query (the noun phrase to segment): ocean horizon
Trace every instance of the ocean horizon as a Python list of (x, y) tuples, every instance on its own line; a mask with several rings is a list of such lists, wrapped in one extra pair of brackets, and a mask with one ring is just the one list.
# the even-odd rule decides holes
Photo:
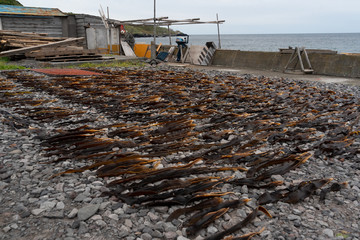
[[(220, 37), (221, 49), (249, 51), (258, 51), (277, 52), (280, 48), (297, 47), (304, 47), (308, 49), (323, 49), (336, 51), (339, 53), (360, 53), (360, 33), (309, 33), (287, 34), (278, 33), (276, 34), (221, 34)], [(219, 47), (218, 34), (207, 34), (191, 35), (190, 33), (189, 41), (189, 45), (205, 45), (206, 42), (213, 42)], [(161, 43), (165, 45), (171, 44), (170, 43), (169, 37), (157, 37), (156, 40), (157, 44)], [(153, 40), (152, 36), (148, 38), (136, 38), (136, 43), (143, 42), (148, 44)], [(171, 37), (171, 42), (174, 46), (176, 37)]]

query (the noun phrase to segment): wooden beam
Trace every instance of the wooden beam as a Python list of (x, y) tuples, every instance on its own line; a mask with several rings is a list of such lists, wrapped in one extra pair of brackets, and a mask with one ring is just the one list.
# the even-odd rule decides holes
[(71, 38), (61, 41), (51, 43), (47, 44), (38, 45), (36, 46), (26, 47), (18, 49), (11, 50), (0, 52), (0, 57), (10, 56), (18, 54), (20, 54), (43, 48), (52, 47), (58, 46), (65, 45), (79, 41), (84, 40), (84, 37), (79, 37), (81, 38)]

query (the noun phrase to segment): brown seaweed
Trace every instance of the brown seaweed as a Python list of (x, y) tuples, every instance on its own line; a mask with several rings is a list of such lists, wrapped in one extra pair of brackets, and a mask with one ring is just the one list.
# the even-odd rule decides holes
[(265, 227), (261, 229), (257, 232), (254, 232), (248, 233), (238, 237), (227, 237), (223, 240), (249, 240), (253, 237), (257, 235), (260, 235), (265, 229)]
[(208, 225), (214, 221), (219, 218), (227, 212), (230, 208), (223, 208), (213, 212), (210, 212), (205, 215), (191, 226), (186, 229), (186, 232), (188, 236), (195, 236), (198, 232), (200, 230), (203, 228), (207, 227)]
[(258, 206), (260, 207), (255, 208), (250, 214), (248, 214), (246, 218), (240, 222), (236, 224), (228, 229), (213, 235), (205, 239), (208, 240), (218, 240), (224, 238), (224, 237), (233, 233), (240, 230), (240, 229), (244, 228), (244, 227), (255, 219), (259, 211), (263, 212), (268, 216), (271, 218), (271, 216), (268, 212), (264, 207)]
[(176, 210), (172, 213), (170, 215), (166, 220), (168, 222), (173, 221), (171, 220), (176, 219), (182, 215), (183, 215), (196, 211), (211, 207), (220, 203), (223, 201), (221, 198), (215, 197), (217, 198), (213, 198), (202, 201), (199, 203), (193, 206), (185, 208), (178, 209)]
[(320, 195), (320, 200), (324, 201), (326, 197), (326, 195), (330, 192), (339, 191), (344, 188), (347, 187), (347, 182), (343, 182), (345, 183), (334, 183), (329, 187), (321, 190)]
[(265, 204), (281, 201), (294, 204), (304, 200), (306, 198), (312, 195), (316, 190), (321, 188), (325, 185), (332, 181), (332, 178), (328, 179), (320, 179), (309, 181), (305, 181), (300, 183), (299, 185), (290, 187), (286, 189), (280, 190), (270, 193), (267, 192), (258, 197), (258, 203), (262, 205)]
[(250, 199), (243, 199), (241, 200), (233, 200), (219, 203), (218, 205), (212, 206), (208, 208), (204, 206), (202, 211), (199, 212), (191, 216), (184, 225), (186, 227), (192, 226), (206, 215), (211, 212), (214, 212), (220, 210), (218, 209), (227, 208), (239, 208), (240, 206), (244, 206), (246, 203), (250, 201)]
[[(169, 205), (186, 204), (190, 202), (190, 201), (194, 201), (200, 199), (218, 196), (213, 194), (205, 195), (207, 194), (197, 194), (200, 192), (205, 191), (211, 189), (222, 182), (228, 179), (222, 179), (220, 180), (204, 180), (200, 182), (193, 183), (185, 188), (180, 188), (180, 189), (168, 192), (157, 194), (136, 198), (131, 198), (126, 195), (116, 194), (116, 198), (117, 197), (121, 199), (127, 203), (131, 205), (135, 204), (139, 204), (147, 202), (156, 202), (156, 206), (165, 205)], [(225, 194), (224, 192), (220, 194)]]

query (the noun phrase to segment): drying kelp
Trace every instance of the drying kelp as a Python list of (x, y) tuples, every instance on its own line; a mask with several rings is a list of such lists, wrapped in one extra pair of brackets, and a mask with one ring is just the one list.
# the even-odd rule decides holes
[(254, 232), (248, 233), (244, 235), (237, 237), (227, 237), (223, 240), (249, 240), (253, 237), (262, 233), (265, 229), (266, 228), (264, 228), (260, 229), (258, 232)]
[[(306, 198), (311, 196), (316, 190), (320, 189), (334, 179), (329, 179), (320, 179), (309, 181), (303, 181), (298, 185), (294, 186), (290, 186), (284, 189), (278, 190), (270, 193), (266, 192), (258, 198), (258, 203), (261, 205), (281, 201), (289, 203), (297, 203), (302, 201)], [(331, 187), (321, 190), (321, 199), (324, 199), (326, 194), (332, 191), (339, 191), (343, 187), (347, 185), (345, 184), (334, 183)]]
[[(329, 179), (306, 181), (296, 186), (288, 186), (286, 180), (288, 172), (306, 167), (309, 162), (330, 157), (334, 160), (350, 158), (359, 153), (359, 99), (351, 95), (313, 87), (300, 82), (249, 76), (240, 77), (223, 75), (211, 77), (201, 72), (164, 70), (160, 71), (144, 70), (108, 70), (96, 70), (103, 75), (67, 77), (35, 75), (30, 72), (6, 72), (7, 79), (0, 79), (0, 104), (14, 109), (19, 117), (6, 119), (7, 124), (14, 122), (14, 127), (28, 127), (30, 122), (18, 121), (22, 119), (45, 123), (52, 123), (59, 128), (40, 136), (44, 150), (43, 155), (52, 159), (47, 164), (56, 164), (63, 161), (82, 162), (81, 168), (70, 167), (52, 176), (58, 177), (64, 174), (74, 174), (88, 170), (96, 171), (97, 176), (106, 179), (111, 196), (134, 207), (171, 206), (176, 210), (168, 216), (168, 220), (185, 218), (183, 226), (187, 228), (188, 235), (195, 236), (200, 231), (225, 215), (239, 208), (245, 207), (247, 199), (238, 195), (240, 187), (246, 185), (251, 193), (253, 187), (264, 193), (258, 200), (259, 204), (275, 203), (279, 201), (298, 203), (320, 191), (320, 199), (324, 199), (329, 192), (341, 190), (346, 184), (336, 183), (325, 189)], [(236, 234), (246, 225), (252, 222), (260, 211), (267, 212), (260, 205), (238, 224), (209, 238), (221, 239), (231, 234)], [(237, 236), (231, 239), (249, 239), (262, 231)], [(60, 106), (60, 101), (77, 107), (73, 109)], [(36, 97), (35, 91), (47, 94), (47, 98)], [(273, 178), (277, 175), (284, 176), (284, 182)]]
[(221, 239), (228, 235), (240, 230), (240, 229), (245, 227), (245, 226), (253, 221), (256, 217), (259, 211), (263, 212), (264, 213), (269, 217), (271, 218), (272, 217), (267, 210), (263, 207), (260, 206), (256, 208), (249, 214), (248, 214), (246, 218), (237, 224), (222, 232), (217, 233), (210, 237), (206, 238), (206, 240), (214, 240)]

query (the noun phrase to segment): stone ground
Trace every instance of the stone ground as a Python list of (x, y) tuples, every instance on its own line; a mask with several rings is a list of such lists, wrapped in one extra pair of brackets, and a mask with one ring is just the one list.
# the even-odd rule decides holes
[[(56, 128), (53, 124), (30, 122), (13, 113), (8, 108), (0, 106), (1, 113), (0, 136), (1, 143), (0, 150), (0, 239), (62, 239), (66, 240), (79, 239), (145, 239), (171, 239), (184, 240), (189, 239), (181, 226), (183, 218), (169, 222), (164, 221), (170, 211), (169, 207), (145, 208), (136, 209), (111, 197), (106, 197), (101, 194), (107, 192), (106, 181), (96, 177), (95, 172), (91, 171), (54, 178), (49, 178), (55, 173), (73, 166), (68, 160), (58, 164), (38, 164), (50, 160), (43, 155), (38, 136)], [(292, 205), (286, 203), (268, 204), (266, 207), (274, 217), (270, 220), (261, 215), (250, 227), (244, 229), (244, 233), (265, 227), (265, 231), (253, 239), (349, 239), (356, 240), (360, 239), (360, 175), (359, 157), (345, 161), (320, 159), (304, 165), (301, 169), (284, 176), (276, 176), (277, 180), (297, 181), (297, 177), (310, 175), (320, 178), (334, 177), (338, 181), (348, 181), (348, 187), (342, 191), (329, 194), (328, 198), (322, 203), (317, 196), (306, 199), (303, 203)], [(308, 84), (316, 84), (320, 81), (328, 84), (332, 82), (358, 85), (357, 79), (344, 79), (319, 76), (292, 76), (261, 71), (234, 70), (214, 68), (202, 68), (201, 71), (224, 73), (265, 75), (271, 77), (285, 77), (312, 81)], [(201, 232), (197, 240), (203, 239), (207, 235), (215, 233), (237, 222), (239, 218), (246, 216), (246, 212), (240, 209), (224, 216), (224, 221), (218, 221)], [(358, 87), (334, 84), (332, 88), (342, 91), (360, 92)], [(239, 191), (250, 198), (258, 196), (259, 192), (242, 187)], [(5, 123), (8, 118), (19, 118), (20, 126), (15, 127)], [(88, 112), (89, 116), (99, 117), (99, 113), (94, 110)], [(52, 100), (53, 96), (38, 92), (41, 97)], [(82, 106), (68, 106), (68, 103), (61, 103), (65, 107), (82, 109)], [(18, 89), (29, 90), (18, 85)], [(79, 162), (78, 167), (83, 165)]]

